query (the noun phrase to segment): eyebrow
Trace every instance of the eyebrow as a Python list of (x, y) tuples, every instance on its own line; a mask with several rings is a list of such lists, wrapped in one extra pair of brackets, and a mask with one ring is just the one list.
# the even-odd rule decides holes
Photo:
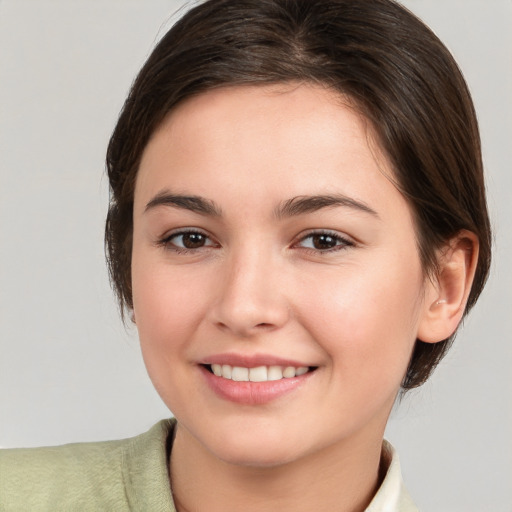
[(275, 216), (279, 219), (284, 217), (288, 217), (315, 212), (321, 209), (331, 207), (344, 207), (353, 209), (379, 218), (378, 213), (364, 202), (357, 200), (341, 194), (335, 194), (331, 195), (297, 196), (282, 203), (275, 211)]
[(221, 216), (221, 209), (213, 201), (194, 195), (186, 195), (174, 194), (164, 191), (158, 194), (148, 202), (145, 208), (145, 212), (146, 212), (159, 206), (168, 206), (187, 210), (204, 215), (213, 216)]
[[(303, 214), (315, 212), (324, 208), (333, 207), (344, 207), (353, 209), (379, 218), (379, 214), (365, 203), (341, 194), (329, 195), (297, 196), (283, 202), (274, 211), (275, 217), (279, 219), (287, 217), (297, 216)], [(168, 206), (187, 210), (204, 215), (219, 217), (222, 215), (221, 209), (214, 201), (193, 195), (186, 195), (174, 194), (167, 191), (163, 191), (158, 194), (148, 202), (145, 208), (145, 212), (160, 206)]]

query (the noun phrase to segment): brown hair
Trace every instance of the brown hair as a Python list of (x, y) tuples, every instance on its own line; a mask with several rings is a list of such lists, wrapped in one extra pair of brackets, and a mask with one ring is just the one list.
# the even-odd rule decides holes
[[(110, 276), (122, 309), (132, 307), (131, 264), (134, 184), (141, 156), (150, 137), (168, 113), (184, 99), (213, 88), (229, 85), (258, 84), (298, 81), (322, 84), (350, 97), (372, 124), (381, 145), (393, 165), (397, 186), (408, 200), (415, 218), (420, 256), (426, 273), (436, 270), (436, 250), (463, 228), (475, 233), (480, 243), (478, 266), (465, 312), (474, 305), (486, 281), (490, 263), (491, 235), (486, 205), (479, 136), (475, 113), (466, 83), (450, 53), (428, 27), (407, 10), (391, 0), (209, 0), (187, 12), (160, 41), (137, 76), (122, 110), (108, 147), (107, 166), (111, 192), (105, 239)], [(418, 339), (402, 387), (408, 389), (418, 386), (426, 380), (453, 341), (452, 337), (432, 345)]]

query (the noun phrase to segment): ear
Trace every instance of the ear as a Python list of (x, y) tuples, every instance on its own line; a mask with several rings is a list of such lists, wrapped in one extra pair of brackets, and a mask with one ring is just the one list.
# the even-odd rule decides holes
[(478, 260), (479, 244), (478, 239), (474, 233), (466, 230), (462, 230), (438, 251), (438, 274), (430, 279), (426, 284), (424, 308), (418, 331), (418, 339), (427, 343), (435, 343), (450, 337), (456, 330), (462, 318), (473, 281)]

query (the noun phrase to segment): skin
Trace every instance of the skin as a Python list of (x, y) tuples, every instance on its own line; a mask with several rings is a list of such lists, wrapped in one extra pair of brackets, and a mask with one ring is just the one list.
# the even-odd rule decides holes
[[(219, 88), (183, 102), (171, 113), (153, 135), (144, 152), (135, 188), (132, 270), (134, 312), (146, 367), (158, 393), (179, 421), (170, 463), (173, 492), (179, 510), (325, 510), (364, 511), (379, 485), (378, 469), (384, 429), (417, 337), (436, 342), (458, 323), (460, 304), (467, 292), (450, 292), (449, 300), (436, 307), (443, 285), (426, 278), (420, 264), (413, 221), (408, 204), (386, 176), (393, 175), (389, 163), (373, 139), (368, 124), (346, 99), (315, 85)], [(316, 369), (294, 390), (264, 404), (240, 404), (220, 397), (206, 383), (200, 363), (217, 354), (260, 355), (289, 358)], [(303, 212), (275, 212), (293, 197), (318, 196), (344, 197), (347, 202)], [(201, 197), (216, 204), (217, 214), (154, 201), (164, 195)], [(198, 246), (183, 253), (183, 230), (192, 228), (203, 235)], [(330, 234), (332, 246), (318, 245), (310, 232)], [(456, 267), (463, 268), (468, 259), (455, 245)], [(450, 274), (450, 282), (471, 282), (463, 269), (459, 281)]]

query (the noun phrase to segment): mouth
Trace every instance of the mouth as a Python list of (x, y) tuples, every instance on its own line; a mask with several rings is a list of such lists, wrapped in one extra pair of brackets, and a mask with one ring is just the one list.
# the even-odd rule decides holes
[(312, 382), (316, 382), (315, 376), (320, 366), (306, 365), (303, 361), (284, 358), (270, 354), (243, 354), (225, 353), (210, 356), (199, 362), (199, 367), (207, 385), (219, 398), (241, 405), (258, 405), (269, 404), (301, 389), (309, 389)]
[(316, 370), (316, 366), (283, 366), (275, 365), (267, 366), (263, 365), (255, 367), (234, 366), (227, 364), (206, 364), (200, 365), (216, 377), (237, 382), (272, 382), (300, 377)]

